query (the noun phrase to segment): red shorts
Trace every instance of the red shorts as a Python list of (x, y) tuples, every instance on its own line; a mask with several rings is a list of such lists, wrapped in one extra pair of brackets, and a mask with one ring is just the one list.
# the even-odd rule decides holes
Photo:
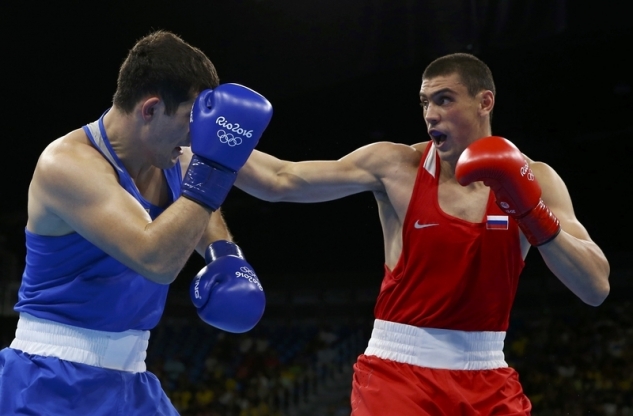
[(451, 370), (427, 368), (383, 359), (375, 356), (360, 355), (354, 367), (353, 386), (351, 398), (352, 416), (437, 416), (442, 415), (453, 416), (530, 415), (532, 407), (519, 382), (517, 371), (508, 367), (486, 370)]

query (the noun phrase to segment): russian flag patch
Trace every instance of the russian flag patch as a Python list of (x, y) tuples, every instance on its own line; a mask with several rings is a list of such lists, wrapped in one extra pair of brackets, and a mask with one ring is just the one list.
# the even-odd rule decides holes
[(496, 215), (488, 215), (486, 222), (486, 229), (495, 230), (508, 230), (509, 221), (508, 216), (500, 215), (502, 216)]

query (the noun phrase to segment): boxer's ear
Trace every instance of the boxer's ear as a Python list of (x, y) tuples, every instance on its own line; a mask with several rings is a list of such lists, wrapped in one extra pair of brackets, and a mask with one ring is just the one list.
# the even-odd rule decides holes
[(495, 98), (493, 92), (489, 90), (484, 90), (478, 94), (479, 102), (479, 112), (480, 116), (484, 116), (489, 115), (492, 111), (495, 102)]
[(155, 115), (158, 111), (158, 107), (160, 106), (162, 101), (159, 97), (153, 96), (148, 98), (141, 102), (140, 106), (140, 110), (141, 116), (144, 121), (150, 121)]

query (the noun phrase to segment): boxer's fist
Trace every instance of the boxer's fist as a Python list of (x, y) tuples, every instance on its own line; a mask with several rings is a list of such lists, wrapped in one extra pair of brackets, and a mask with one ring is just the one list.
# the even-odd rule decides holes
[(514, 217), (520, 217), (535, 207), (539, 202), (541, 194), (541, 188), (532, 173), (527, 162), (517, 147), (504, 138), (493, 136), (477, 140), (466, 148), (458, 160), (456, 167), (456, 178), (460, 184), (464, 186), (477, 181), (483, 181), (485, 185), (491, 187), (495, 194), (498, 206), (505, 212)]
[(455, 175), (459, 183), (464, 186), (477, 181), (482, 181), (494, 191), (497, 205), (505, 212), (515, 219), (531, 244), (537, 246), (544, 244), (554, 238), (560, 231), (560, 224), (558, 220), (541, 199), (541, 189), (527, 162), (518, 148), (509, 141), (501, 137), (492, 136), (477, 140), (467, 147), (458, 159)]
[(252, 268), (244, 259), (241, 251), (237, 245), (228, 241), (220, 240), (209, 245), (204, 257), (208, 264), (196, 276), (193, 280), (190, 287), (190, 294), (199, 316), (206, 323), (224, 331), (235, 333), (241, 333), (251, 330), (260, 320), (264, 312), (266, 301), (262, 286)]
[(236, 179), (237, 172), (244, 164), (252, 152), (272, 117), (272, 107), (268, 100), (258, 93), (246, 87), (236, 84), (222, 84), (213, 90), (209, 89), (202, 91), (195, 101), (190, 114), (190, 133), (193, 156), (183, 181), (182, 194), (214, 210), (222, 204)]
[(191, 150), (194, 154), (214, 162), (231, 171), (237, 171), (242, 167), (252, 152), (270, 121), (272, 116), (272, 107), (269, 101), (258, 93), (242, 85), (228, 83), (219, 86), (213, 90), (209, 89), (201, 92), (194, 103), (191, 111), (190, 122)]

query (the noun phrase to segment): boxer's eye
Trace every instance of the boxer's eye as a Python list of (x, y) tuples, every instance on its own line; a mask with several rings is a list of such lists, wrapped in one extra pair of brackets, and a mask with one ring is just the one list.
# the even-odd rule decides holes
[(451, 101), (449, 97), (445, 96), (441, 96), (434, 100), (436, 104), (440, 106), (448, 104)]

